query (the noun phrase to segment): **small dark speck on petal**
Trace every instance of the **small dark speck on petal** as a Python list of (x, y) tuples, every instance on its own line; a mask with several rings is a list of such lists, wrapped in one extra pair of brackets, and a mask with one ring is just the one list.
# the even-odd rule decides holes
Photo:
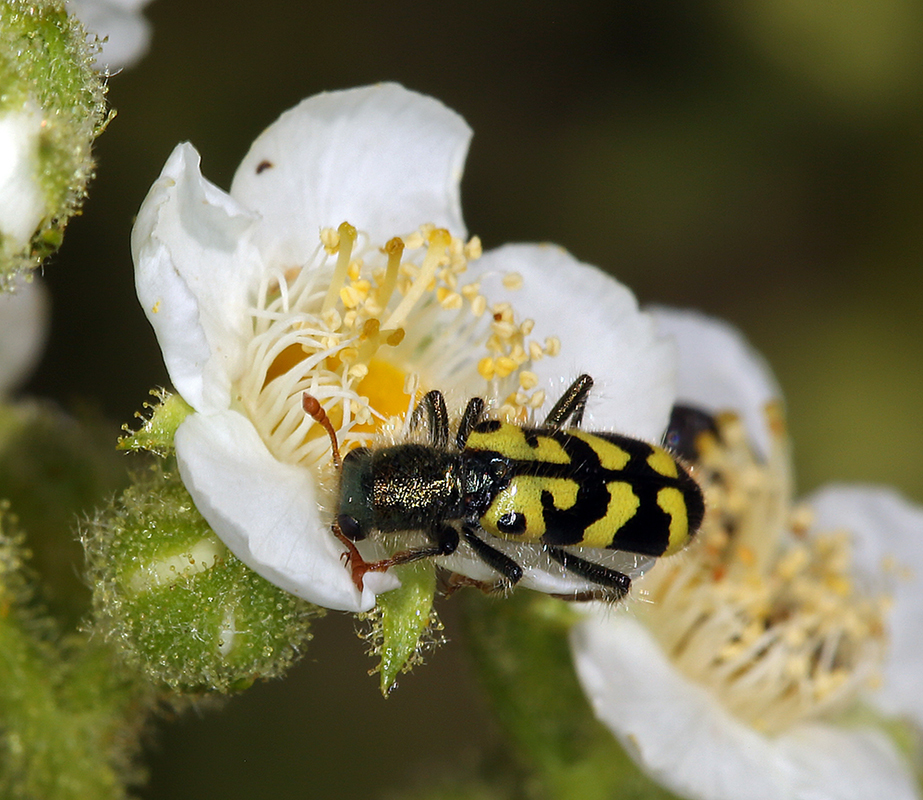
[(267, 160), (263, 160), (257, 165), (256, 169), (256, 173), (259, 174), (268, 169), (274, 166), (271, 162)]

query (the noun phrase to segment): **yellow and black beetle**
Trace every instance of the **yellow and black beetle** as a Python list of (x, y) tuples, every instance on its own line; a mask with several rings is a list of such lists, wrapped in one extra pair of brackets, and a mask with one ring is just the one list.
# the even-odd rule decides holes
[[(523, 569), (514, 559), (491, 544), (492, 539), (512, 540), (541, 548), (568, 571), (600, 587), (600, 594), (616, 599), (626, 595), (631, 583), (629, 576), (593, 561), (593, 550), (619, 550), (656, 557), (671, 554), (682, 548), (695, 534), (705, 514), (702, 491), (686, 469), (667, 449), (614, 433), (579, 430), (593, 380), (583, 374), (568, 388), (539, 427), (524, 427), (483, 417), (485, 405), (481, 398), (472, 398), (465, 407), (452, 445), (444, 395), (436, 389), (425, 395), (411, 415), (410, 429), (417, 428), (426, 416), (430, 442), (353, 449), (340, 459), (332, 426), (315, 398), (305, 393), (303, 407), (330, 435), (340, 476), (339, 497), (332, 531), (348, 548), (348, 559), (355, 583), (361, 590), (364, 574), (421, 559), (449, 555), (457, 550), (462, 536), (476, 555), (502, 576), (496, 587), (512, 587), (523, 577)], [(365, 562), (354, 545), (373, 532), (422, 531), (433, 545), (404, 551), (379, 561)]]

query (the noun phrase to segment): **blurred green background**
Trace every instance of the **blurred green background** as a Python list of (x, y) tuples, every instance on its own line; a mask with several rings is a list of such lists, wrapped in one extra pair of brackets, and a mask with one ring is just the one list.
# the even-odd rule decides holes
[[(152, 333), (135, 299), (128, 241), (133, 216), (175, 143), (188, 139), (200, 150), (205, 175), (224, 189), (253, 138), (283, 111), (314, 92), (390, 79), (435, 96), (465, 116), (475, 133), (462, 190), (468, 228), (490, 248), (509, 241), (551, 241), (610, 271), (646, 301), (696, 307), (737, 324), (772, 364), (787, 397), (800, 490), (842, 480), (889, 483), (923, 503), (923, 3), (918, 0), (635, 2), (548, 4), (477, 0), (463, 4), (157, 0), (145, 12), (153, 27), (152, 49), (138, 67), (110, 79), (110, 99), (119, 114), (98, 143), (99, 170), (83, 215), (71, 223), (63, 249), (43, 271), (55, 303), (51, 342), (27, 390), (73, 407), (99, 408), (117, 429), (167, 377)], [(257, 687), (219, 712), (204, 710), (162, 727), (150, 748), (151, 781), (146, 798), (368, 797), (466, 769), (503, 744), (487, 720), (463, 654), (453, 601), (442, 603), (450, 641), (383, 701), (348, 616), (332, 615), (319, 623), (307, 657), (288, 679)]]

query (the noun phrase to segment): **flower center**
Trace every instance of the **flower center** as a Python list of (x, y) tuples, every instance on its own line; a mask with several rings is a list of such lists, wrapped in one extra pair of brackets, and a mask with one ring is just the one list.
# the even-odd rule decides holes
[(697, 472), (705, 487), (708, 512), (699, 539), (688, 556), (662, 562), (636, 583), (654, 602), (641, 612), (650, 617), (650, 627), (681, 672), (712, 689), (729, 711), (760, 731), (780, 732), (798, 721), (843, 710), (863, 687), (877, 677), (885, 646), (884, 619), (886, 599), (856, 584), (847, 532), (808, 533), (809, 511), (790, 508), (784, 427), (777, 409), (768, 410), (775, 422), (776, 450), (766, 464), (756, 461), (739, 420), (729, 415), (719, 419), (719, 438), (704, 435)]
[[(530, 319), (518, 324), (508, 303), (489, 308), (478, 281), (461, 284), (469, 262), (481, 256), (477, 237), (465, 244), (446, 230), (427, 225), (412, 234), (377, 245), (347, 222), (335, 229), (323, 229), (316, 253), (306, 265), (269, 267), (265, 272), (250, 311), (254, 332), (248, 345), (245, 370), (237, 385), (240, 405), (276, 458), (291, 463), (314, 464), (329, 457), (329, 443), (322, 429), (302, 410), (301, 395), (306, 391), (318, 399), (336, 429), (342, 450), (369, 443), (389, 420), (404, 416), (428, 388), (463, 392), (462, 401), (475, 394), (500, 399), (500, 414), (523, 415), (543, 404), (544, 394), (534, 390), (536, 376), (527, 369), (532, 360), (557, 352), (558, 340), (548, 339), (543, 346), (526, 340), (533, 327)], [(504, 283), (517, 282), (519, 276), (505, 276)]]

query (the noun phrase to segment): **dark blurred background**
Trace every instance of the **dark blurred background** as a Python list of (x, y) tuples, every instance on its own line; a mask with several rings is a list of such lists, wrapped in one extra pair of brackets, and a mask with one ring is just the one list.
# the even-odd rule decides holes
[[(488, 248), (510, 241), (553, 241), (616, 275), (644, 301), (696, 307), (734, 322), (770, 361), (786, 394), (800, 490), (806, 493), (831, 480), (889, 483), (923, 503), (923, 51), (923, 4), (918, 0), (777, 1), (727, 0), (543, 4), (497, 0), (460, 4), (157, 0), (145, 12), (153, 27), (152, 50), (138, 66), (110, 79), (110, 101), (119, 113), (98, 143), (99, 170), (83, 215), (72, 222), (62, 250), (43, 271), (55, 304), (50, 345), (27, 390), (74, 408), (90, 405), (112, 420), (113, 434), (166, 378), (158, 347), (134, 296), (129, 234), (134, 214), (175, 143), (188, 139), (200, 150), (205, 175), (224, 189), (253, 138), (289, 106), (318, 91), (390, 79), (435, 96), (462, 114), (476, 131), (462, 188), (466, 221)], [(334, 614), (319, 623), (307, 657), (288, 679), (257, 687), (218, 712), (202, 710), (163, 727), (151, 749), (149, 798), (371, 797), (452, 771), (464, 772), (493, 748), (503, 748), (477, 698), (451, 601), (442, 604), (450, 641), (383, 701), (349, 617)]]

